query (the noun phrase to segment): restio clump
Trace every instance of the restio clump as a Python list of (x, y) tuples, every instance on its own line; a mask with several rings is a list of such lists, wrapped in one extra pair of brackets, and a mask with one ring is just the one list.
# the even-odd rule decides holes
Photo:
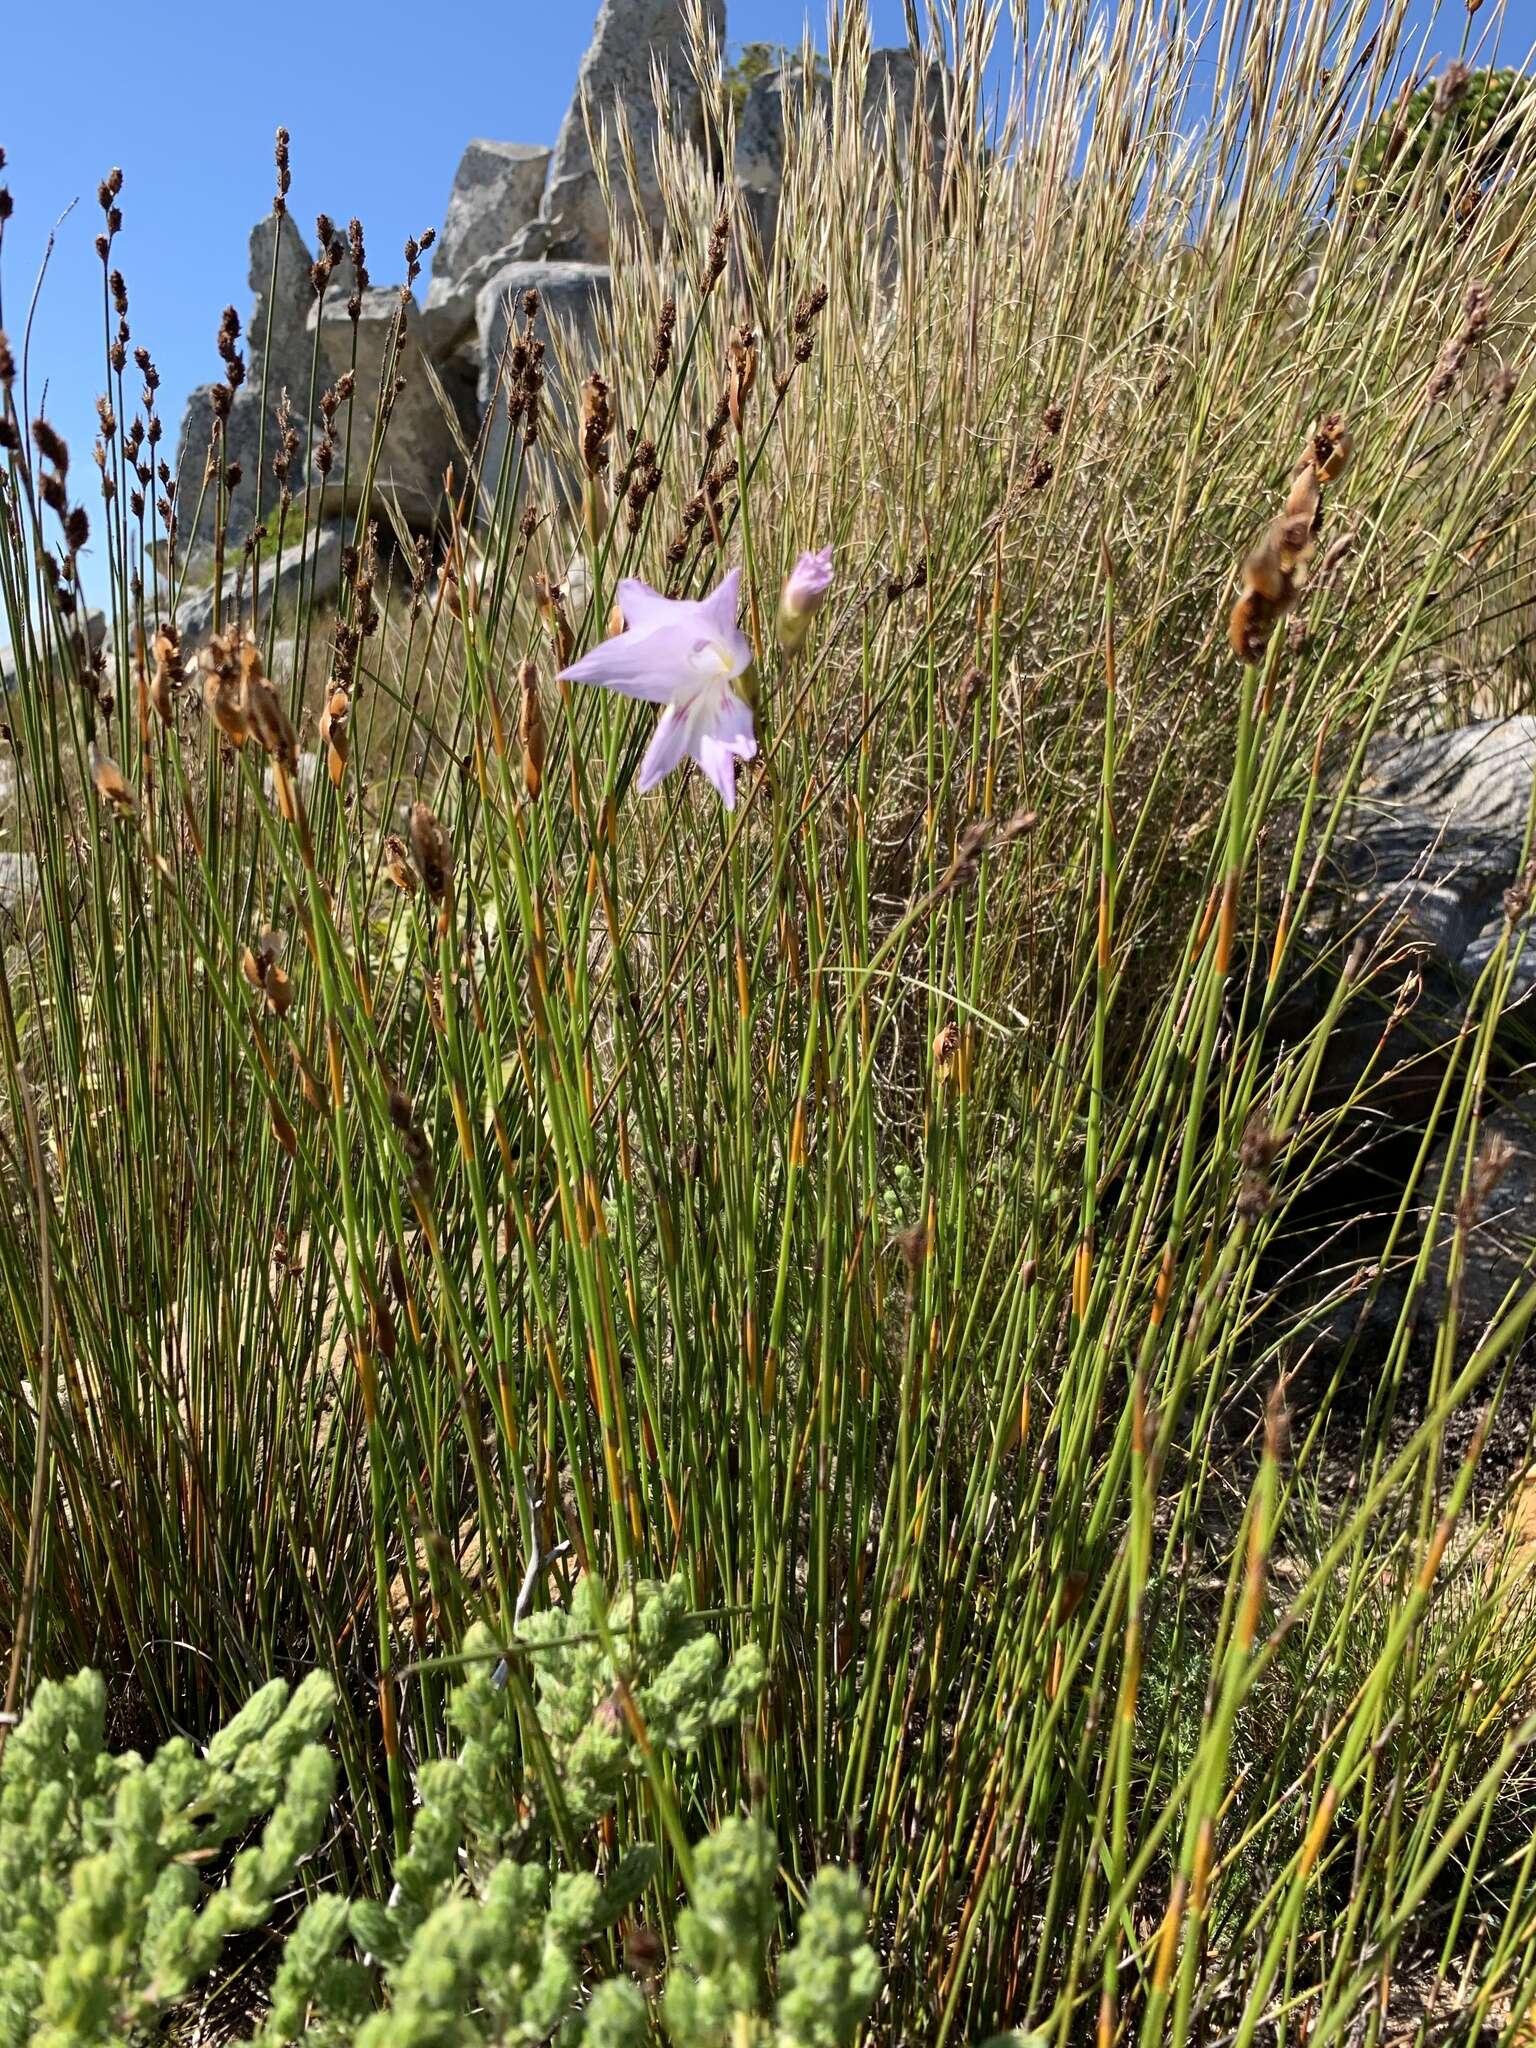
[[(448, 1713), (457, 1749), (419, 1768), (414, 1823), (386, 1902), (320, 1888), (286, 1933), (254, 2045), (309, 2042), (400, 2048), (429, 2041), (588, 2044), (616, 2048), (648, 2041), (653, 2012), (676, 2048), (835, 2048), (851, 2039), (881, 1988), (862, 1889), (850, 1873), (828, 1869), (813, 1881), (771, 1990), (778, 1851), (760, 1818), (728, 1817), (694, 1852), (690, 1903), (679, 1913), (671, 1967), (645, 1906), (659, 1859), (643, 1840), (608, 1858), (600, 1876), (555, 1847), (590, 1840), (622, 1789), (660, 1756), (682, 1756), (753, 1709), (766, 1675), (753, 1645), (732, 1656), (690, 1617), (682, 1581), (644, 1582), (616, 1599), (589, 1577), (578, 1582), (569, 1610), (529, 1618), (504, 1657), (483, 1628), (470, 1632)], [(106, 1685), (91, 1671), (42, 1684), (0, 1759), (0, 2048), (78, 2048), (115, 2041), (171, 2015), (217, 1965), (229, 1938), (273, 1923), (327, 1836), (338, 1777), (326, 1740), (335, 1694), (326, 1675), (268, 1683), (203, 1751), (178, 1736), (149, 1759), (106, 1750)], [(597, 1982), (616, 1930), (634, 1976)], [(519, 1711), (537, 1722), (536, 1746)]]

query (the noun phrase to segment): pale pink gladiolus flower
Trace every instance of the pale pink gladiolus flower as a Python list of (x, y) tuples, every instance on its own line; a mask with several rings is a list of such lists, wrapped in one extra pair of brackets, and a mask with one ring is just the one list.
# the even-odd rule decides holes
[(752, 709), (735, 686), (752, 662), (752, 649), (737, 625), (740, 572), (733, 569), (711, 595), (702, 600), (670, 600), (635, 578), (619, 581), (616, 596), (626, 630), (600, 644), (562, 672), (560, 679), (597, 684), (629, 697), (665, 707), (639, 769), (638, 786), (642, 794), (653, 789), (685, 758), (692, 758), (715, 787), (727, 809), (734, 809), (736, 763), (753, 758), (757, 751)]
[(803, 553), (785, 581), (781, 594), (777, 624), (779, 642), (786, 653), (797, 653), (803, 644), (812, 618), (825, 601), (832, 581), (832, 548)]

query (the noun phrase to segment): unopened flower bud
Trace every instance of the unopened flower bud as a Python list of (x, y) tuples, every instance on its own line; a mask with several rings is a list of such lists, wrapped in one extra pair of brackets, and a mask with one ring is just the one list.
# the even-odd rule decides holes
[(803, 553), (782, 587), (777, 623), (779, 644), (786, 654), (797, 654), (803, 645), (812, 619), (824, 603), (832, 581), (832, 549)]

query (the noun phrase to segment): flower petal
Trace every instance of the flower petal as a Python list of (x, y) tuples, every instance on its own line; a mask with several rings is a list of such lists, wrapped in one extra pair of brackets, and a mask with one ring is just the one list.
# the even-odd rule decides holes
[(799, 558), (785, 582), (782, 599), (785, 608), (794, 614), (809, 614), (819, 609), (829, 590), (833, 574), (833, 551), (830, 546), (821, 550), (804, 552)]
[(667, 625), (680, 608), (678, 602), (667, 598), (639, 578), (626, 578), (619, 581), (616, 587), (616, 601), (628, 630), (632, 632), (648, 632), (659, 626)]
[(753, 758), (757, 751), (752, 711), (748, 704), (728, 691), (705, 715), (695, 714), (690, 750), (704, 774), (718, 791), (727, 810), (734, 810), (736, 762)]
[(733, 812), (735, 805), (736, 754), (706, 733), (699, 737), (693, 754), (700, 768), (719, 794), (726, 809)]
[(726, 642), (742, 638), (738, 630), (741, 572), (738, 567), (728, 572), (714, 592), (701, 601), (699, 608), (704, 615), (708, 628)]
[(689, 723), (685, 712), (669, 705), (662, 713), (639, 770), (637, 788), (641, 794), (650, 792), (676, 767), (689, 751)]
[(680, 648), (670, 626), (623, 634), (602, 642), (562, 671), (559, 680), (598, 684), (630, 698), (658, 704), (670, 704), (680, 685), (690, 680), (686, 663), (693, 636), (685, 637)]
[(739, 758), (752, 759), (757, 752), (754, 717), (750, 706), (734, 692), (726, 691), (708, 717), (700, 717), (697, 721), (702, 731), (707, 732)]

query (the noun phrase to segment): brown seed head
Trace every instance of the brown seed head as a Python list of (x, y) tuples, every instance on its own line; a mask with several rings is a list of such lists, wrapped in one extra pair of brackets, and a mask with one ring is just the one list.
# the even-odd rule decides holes
[(326, 750), (328, 772), (333, 785), (339, 787), (344, 775), (349, 755), (349, 736), (350, 696), (345, 688), (337, 686), (330, 691), (318, 724), (319, 737)]
[(755, 384), (758, 358), (756, 333), (744, 325), (733, 330), (728, 349), (728, 364), (727, 397), (732, 425), (738, 433), (742, 430), (745, 407)]
[(798, 301), (791, 320), (791, 335), (797, 339), (806, 338), (827, 303), (828, 289), (825, 284), (819, 283), (813, 287)]
[(1250, 1173), (1242, 1176), (1236, 1202), (1236, 1213), (1239, 1221), (1250, 1226), (1261, 1220), (1274, 1205), (1273, 1189), (1262, 1175)]
[(669, 296), (663, 303), (659, 318), (652, 364), (652, 377), (658, 381), (665, 375), (669, 366), (673, 349), (677, 316), (676, 301)]
[(935, 1036), (932, 1047), (933, 1062), (937, 1079), (942, 1083), (948, 1082), (956, 1071), (961, 1047), (961, 1035), (958, 1025), (951, 1021), (943, 1026)]
[(1246, 1170), (1265, 1173), (1271, 1169), (1289, 1134), (1275, 1129), (1256, 1113), (1248, 1122), (1239, 1145), (1239, 1161)]
[(1229, 643), (1238, 659), (1247, 664), (1255, 664), (1262, 659), (1279, 616), (1279, 607), (1256, 589), (1251, 588), (1242, 595), (1234, 606), (1229, 619)]
[(659, 1982), (666, 1962), (666, 1948), (662, 1938), (654, 1928), (634, 1921), (624, 1935), (624, 1957), (627, 1968), (642, 1986), (653, 1987)]
[(954, 719), (956, 724), (967, 715), (977, 698), (987, 686), (987, 678), (980, 666), (972, 665), (961, 676), (954, 690)]
[(546, 752), (546, 732), (539, 692), (537, 667), (531, 659), (526, 659), (521, 666), (519, 675), (520, 693), (519, 730), (525, 790), (530, 799), (537, 799), (541, 790)]
[(581, 447), (583, 460), (588, 477), (594, 477), (608, 468), (609, 442), (614, 427), (608, 384), (595, 370), (583, 384), (581, 392)]
[(214, 725), (236, 749), (244, 746), (248, 735), (244, 704), (244, 695), (235, 646), (229, 638), (217, 634), (212, 636), (202, 655), (205, 703)]
[(403, 893), (408, 895), (414, 893), (418, 885), (416, 872), (411, 864), (410, 851), (404, 839), (397, 834), (389, 834), (384, 846), (385, 870), (393, 885)]
[(241, 644), (238, 655), (242, 683), (245, 723), (250, 734), (268, 755), (291, 775), (297, 770), (298, 738), (290, 716), (279, 694), (265, 677), (260, 652), (254, 640), (247, 637)]
[(61, 479), (67, 476), (69, 461), (67, 445), (47, 420), (40, 417), (34, 420), (32, 427), (33, 439), (42, 458), (51, 464)]
[(1507, 1135), (1495, 1129), (1485, 1131), (1473, 1164), (1471, 1192), (1479, 1212), (1484, 1207), (1517, 1158), (1517, 1148)]
[(269, 1008), (278, 1016), (286, 1014), (293, 1000), (292, 982), (279, 962), (280, 939), (276, 933), (269, 931), (263, 934), (254, 947), (248, 946), (242, 951), (241, 966), (245, 979), (264, 996)]
[(1347, 467), (1353, 453), (1353, 438), (1343, 414), (1334, 412), (1323, 417), (1315, 428), (1309, 452), (1309, 459), (1319, 485), (1327, 485), (1337, 481)]
[(1283, 512), (1272, 522), (1263, 542), (1244, 562), (1242, 589), (1229, 617), (1229, 641), (1235, 656), (1246, 664), (1257, 664), (1264, 656), (1277, 624), (1295, 603), (1306, 583), (1306, 569), (1321, 526), (1323, 488), (1342, 474), (1352, 453), (1352, 440), (1342, 415), (1334, 412), (1319, 421), (1294, 472)]
[(417, 866), (429, 897), (435, 902), (448, 898), (452, 882), (452, 849), (447, 833), (430, 807), (419, 801), (412, 806), (409, 821), (410, 838)]
[(909, 1279), (913, 1280), (927, 1258), (931, 1243), (931, 1233), (925, 1225), (918, 1224), (897, 1232), (890, 1242), (908, 1268)]
[(1447, 118), (1457, 104), (1466, 96), (1472, 77), (1470, 68), (1461, 60), (1452, 60), (1436, 82), (1432, 111), (1434, 120), (1441, 121)]
[(184, 679), (184, 671), (177, 633), (173, 624), (161, 624), (156, 630), (153, 639), (154, 668), (148, 691), (149, 700), (163, 724), (170, 726), (174, 716), (173, 689), (180, 686)]
[(99, 798), (121, 819), (131, 819), (136, 813), (136, 800), (116, 762), (93, 744), (90, 751), (90, 765), (93, 783)]
[(411, 1100), (402, 1090), (394, 1089), (389, 1096), (388, 1111), (391, 1124), (396, 1131), (407, 1160), (413, 1191), (428, 1198), (433, 1190), (434, 1164), (429, 1142), (417, 1122)]
[(729, 214), (723, 207), (717, 216), (710, 235), (704, 271), (701, 280), (701, 290), (707, 293), (718, 280), (725, 268), (729, 241)]
[(532, 578), (535, 599), (542, 620), (554, 644), (557, 668), (562, 669), (569, 665), (574, 647), (574, 633), (566, 610), (563, 590), (539, 570)]

